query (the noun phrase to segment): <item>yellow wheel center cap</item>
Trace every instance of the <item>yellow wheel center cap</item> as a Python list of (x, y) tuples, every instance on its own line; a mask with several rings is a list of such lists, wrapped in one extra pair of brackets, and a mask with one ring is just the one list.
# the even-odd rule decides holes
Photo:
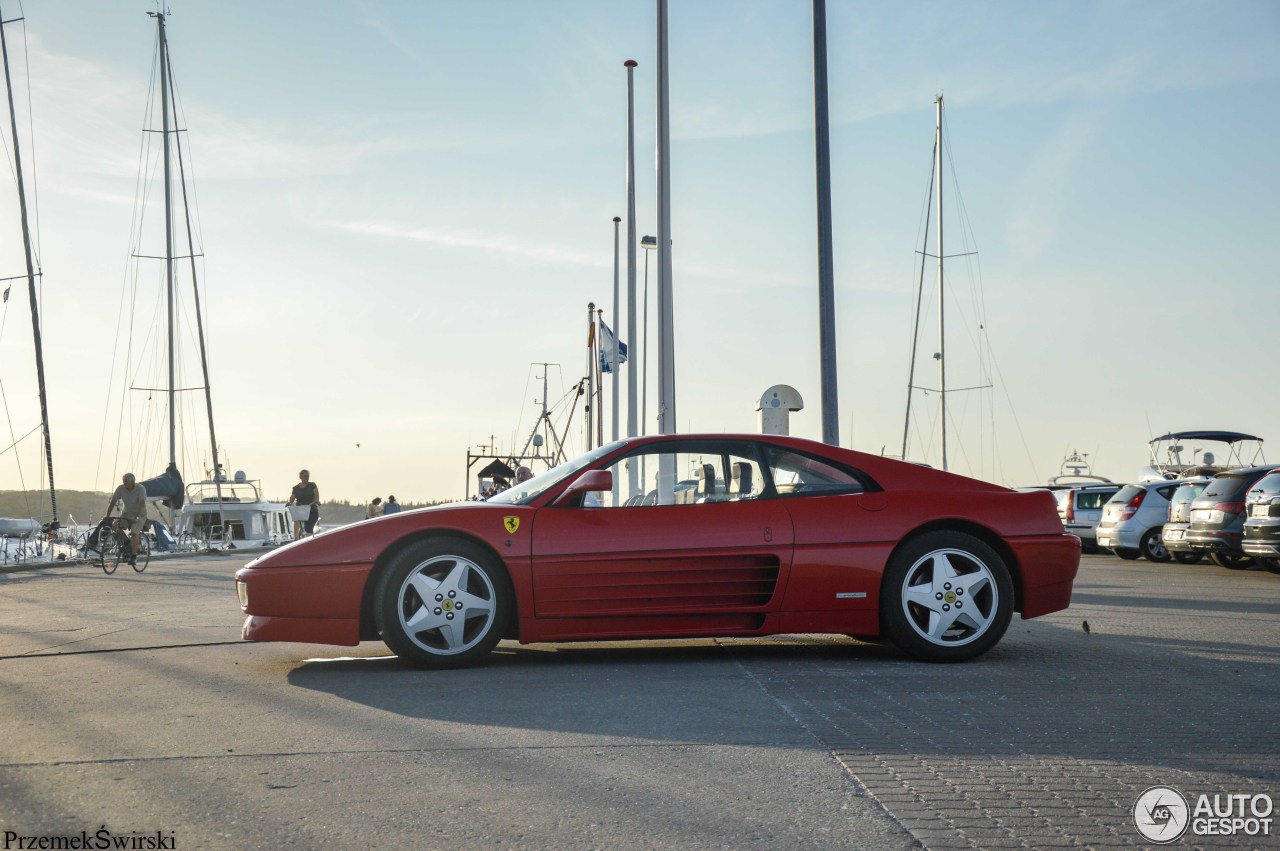
[(452, 611), (454, 607), (454, 601), (450, 599), (446, 599), (442, 604), (444, 611)]
[(954, 591), (948, 591), (945, 595), (945, 599), (947, 603), (953, 603), (957, 600), (957, 596)]

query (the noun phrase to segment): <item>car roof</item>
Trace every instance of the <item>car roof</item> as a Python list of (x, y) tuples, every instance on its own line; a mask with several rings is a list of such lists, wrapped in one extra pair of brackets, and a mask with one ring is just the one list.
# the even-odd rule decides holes
[(1259, 466), (1236, 468), (1219, 473), (1213, 478), (1223, 478), (1228, 477), (1247, 478), (1257, 474), (1265, 474), (1280, 469), (1272, 465), (1259, 465)]

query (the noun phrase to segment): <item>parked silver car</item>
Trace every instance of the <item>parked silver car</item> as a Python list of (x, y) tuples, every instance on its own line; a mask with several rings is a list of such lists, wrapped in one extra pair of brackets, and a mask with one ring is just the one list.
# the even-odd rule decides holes
[(1112, 549), (1121, 558), (1131, 560), (1142, 556), (1153, 562), (1170, 562), (1172, 557), (1162, 542), (1162, 529), (1166, 521), (1171, 498), (1184, 480), (1148, 482), (1124, 486), (1104, 505), (1101, 518), (1095, 533), (1098, 546)]
[(1280, 573), (1280, 469), (1263, 477), (1246, 493), (1246, 508), (1247, 518), (1244, 525), (1242, 549), (1245, 553), (1257, 559), (1274, 572)]
[(1193, 549), (1185, 537), (1190, 524), (1190, 516), (1191, 504), (1203, 491), (1211, 479), (1187, 479), (1174, 493), (1169, 502), (1167, 518), (1163, 527), (1162, 538), (1165, 547), (1176, 561), (1182, 564), (1193, 564), (1204, 560), (1204, 554)]
[(1097, 550), (1096, 528), (1102, 517), (1102, 509), (1106, 502), (1120, 490), (1121, 486), (1116, 484), (1104, 485), (1100, 484), (1072, 488), (1057, 494), (1059, 514), (1066, 532), (1080, 538), (1083, 552), (1091, 552)]

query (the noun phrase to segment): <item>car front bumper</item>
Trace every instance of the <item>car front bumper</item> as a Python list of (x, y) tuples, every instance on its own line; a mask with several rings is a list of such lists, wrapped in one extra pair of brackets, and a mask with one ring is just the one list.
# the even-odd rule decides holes
[(242, 628), (242, 638), (251, 641), (280, 641), (354, 646), (360, 642), (360, 609), (365, 585), (373, 563), (309, 567), (245, 567), (236, 573), (237, 595), (242, 609), (248, 616)]

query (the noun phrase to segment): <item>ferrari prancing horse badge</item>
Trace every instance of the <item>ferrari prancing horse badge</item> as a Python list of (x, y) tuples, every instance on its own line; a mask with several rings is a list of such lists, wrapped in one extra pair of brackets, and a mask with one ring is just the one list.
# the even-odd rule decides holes
[(520, 525), (520, 518), (515, 516), (508, 516), (503, 518), (503, 524), (508, 533), (513, 534), (517, 531)]

